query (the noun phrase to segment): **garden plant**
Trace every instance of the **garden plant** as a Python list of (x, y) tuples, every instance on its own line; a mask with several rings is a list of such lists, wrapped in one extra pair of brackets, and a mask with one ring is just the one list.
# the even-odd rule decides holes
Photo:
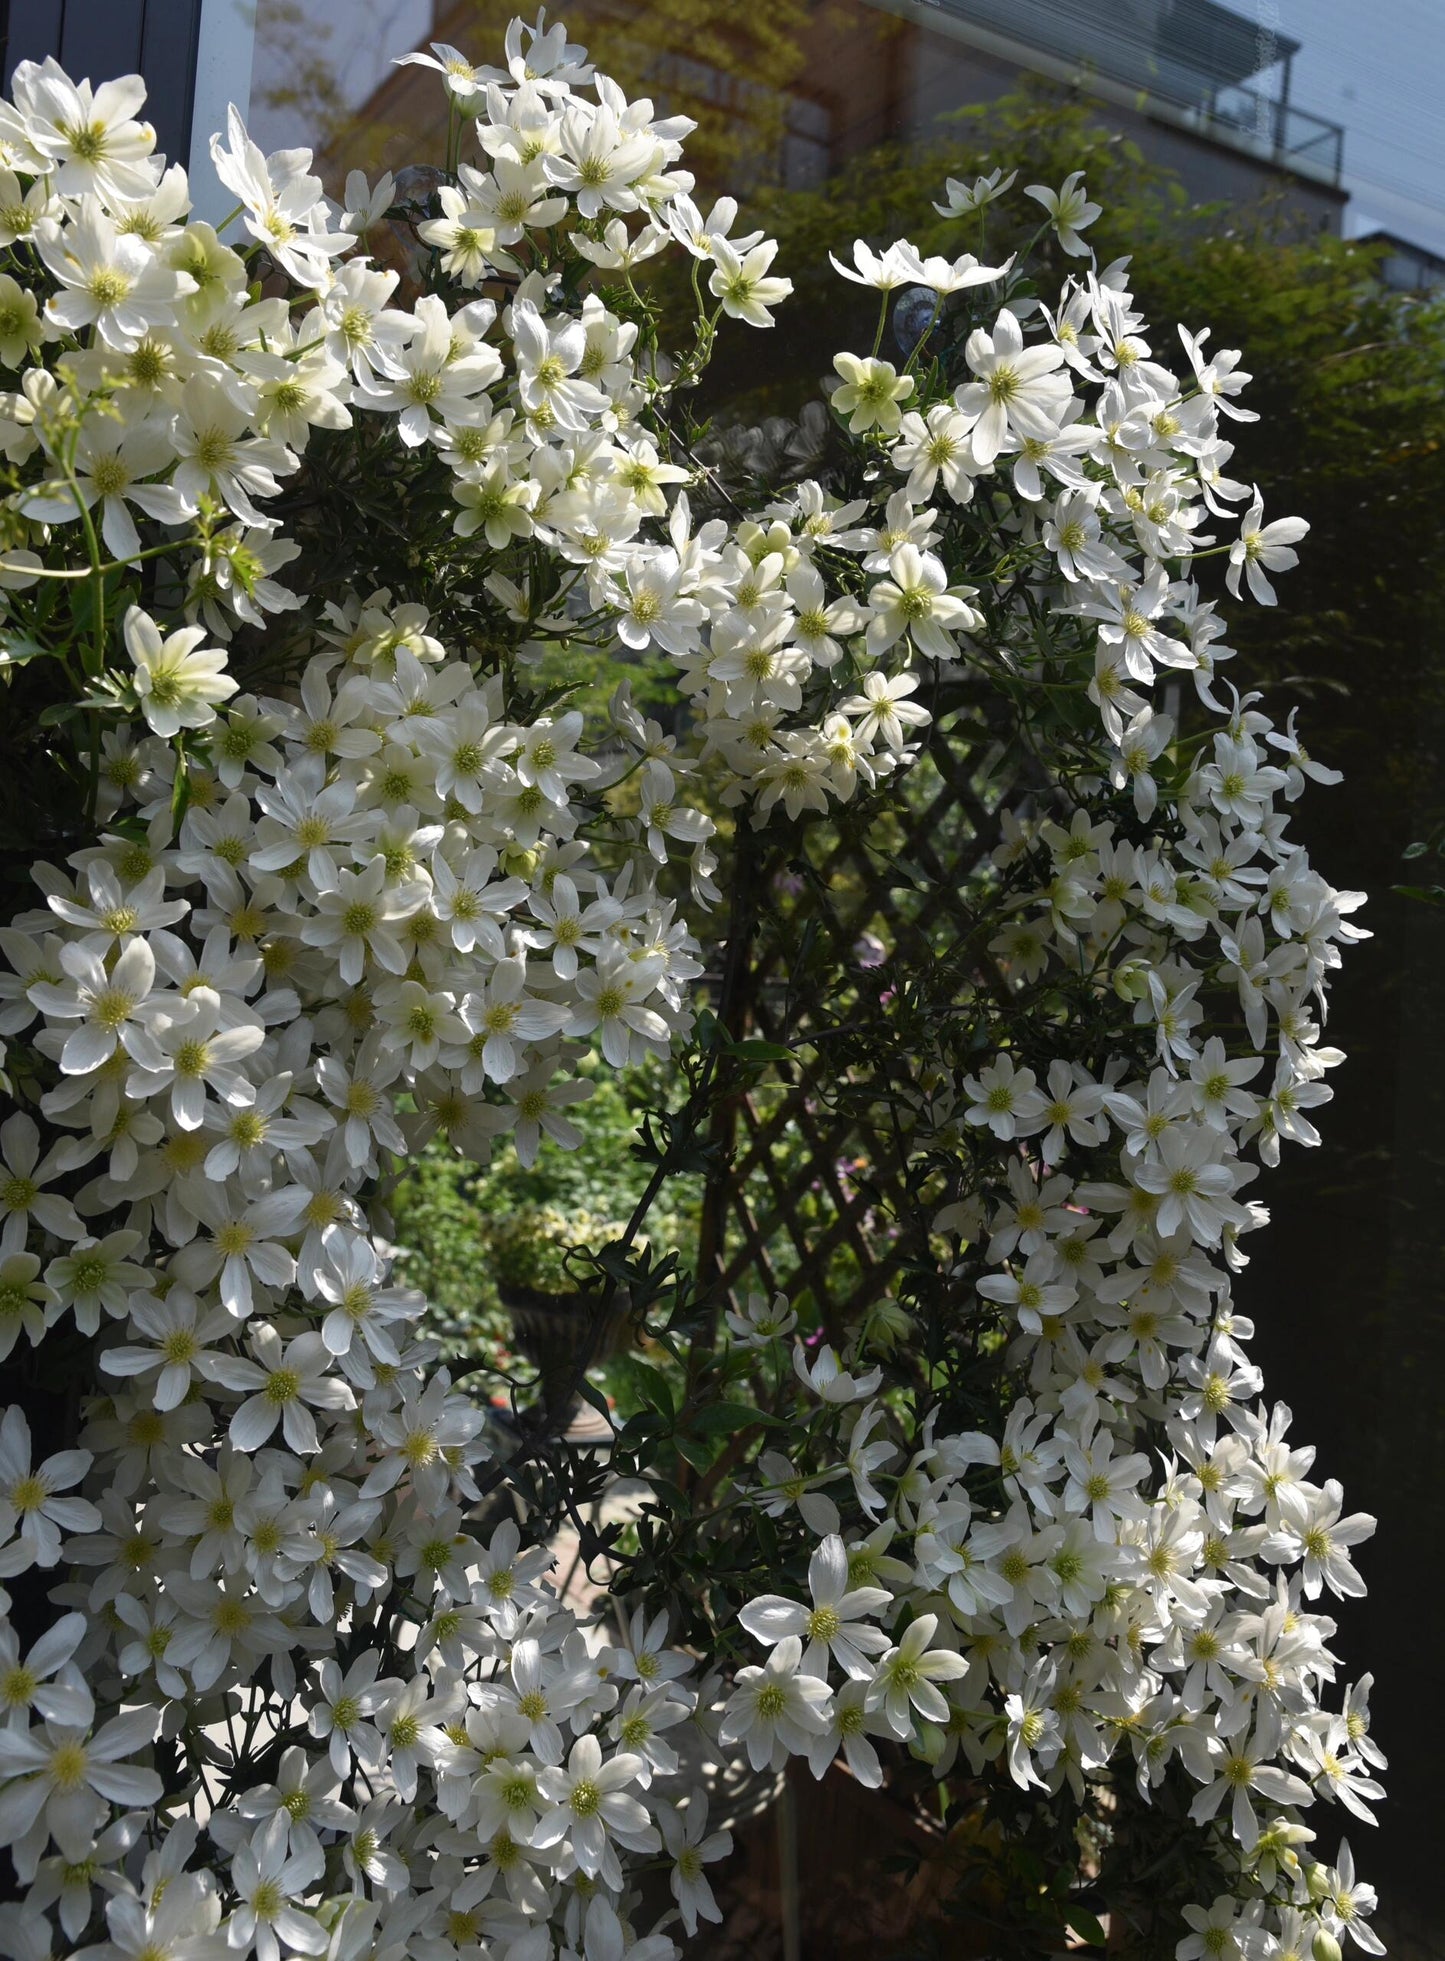
[[(1266, 1400), (1230, 1286), (1265, 1215), (1255, 1185), (1328, 1100), (1325, 994), (1361, 895), (1332, 889), (1288, 831), (1289, 804), (1335, 776), (1233, 676), (1222, 599), (1268, 608), (1306, 530), (1228, 472), (1250, 377), (1204, 327), (1157, 345), (1131, 299), (1127, 263), (1095, 264), (1084, 184), (940, 184), (951, 255), (838, 240), (837, 275), (877, 297), (872, 345), (833, 351), (815, 474), (723, 473), (693, 404), (716, 340), (768, 330), (792, 287), (730, 199), (703, 213), (682, 160), (687, 123), (631, 100), (543, 21), (512, 26), (496, 67), (427, 53), (451, 105), (448, 155), (330, 203), (305, 151), (261, 155), (234, 111), (212, 154), (236, 210), (217, 228), (192, 217), (185, 171), (156, 157), (137, 77), (91, 84), (22, 63), (0, 119), (4, 678), (16, 765), (0, 1014), (12, 1111), (1, 1127), (0, 1836), (15, 1877), (0, 1953), (141, 1961), (284, 1955), (663, 1961), (717, 1917), (719, 1765), (808, 1769), (979, 1808), (1002, 1885), (980, 1906), (1003, 1953), (1133, 1928), (1140, 1952), (1327, 1960), (1380, 1947), (1337, 1813), (1367, 1823), (1380, 1769), (1364, 1682), (1337, 1685), (1328, 1606), (1362, 1591), (1353, 1550), (1371, 1530)], [(575, 1146), (593, 1080), (630, 1084), (651, 1058), (663, 1092), (639, 1117), (639, 1196), (537, 1276), (608, 1311), (622, 1292), (641, 1352), (609, 1450), (573, 1448), (495, 1352), (441, 1356), (423, 1293), (392, 1270), (390, 1197), (430, 1147), (474, 1164)], [(677, 1191), (727, 1181), (725, 1110), (766, 1071), (801, 1070), (894, 1139), (893, 1292), (842, 1328), (788, 1290), (725, 1297), (707, 1201), (691, 1267), (656, 1229)], [(846, 966), (761, 883), (766, 857), (848, 824), (885, 860), (921, 750), (968, 729), (992, 837), (941, 944)], [(559, 1527), (609, 1559), (617, 1612), (580, 1618), (547, 1583)], [(761, 1039), (740, 1019), (749, 960), (779, 942), (804, 1036)], [(592, 1500), (619, 1473), (649, 1492), (635, 1525), (600, 1527)], [(990, 254), (990, 211), (1011, 198), (1038, 222), (1028, 250)], [(666, 254), (687, 267), (682, 317), (648, 269)]]

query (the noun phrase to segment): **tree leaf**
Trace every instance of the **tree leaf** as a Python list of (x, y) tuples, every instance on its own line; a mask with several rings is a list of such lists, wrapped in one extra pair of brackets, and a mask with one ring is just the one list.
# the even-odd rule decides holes
[(1106, 1932), (1097, 1917), (1081, 1905), (1074, 1904), (1065, 1908), (1064, 1919), (1069, 1928), (1087, 1943), (1094, 1946), (1103, 1947), (1107, 1940)]
[(701, 1406), (689, 1414), (687, 1429), (708, 1434), (723, 1430), (755, 1425), (770, 1427), (786, 1427), (781, 1419), (765, 1411), (744, 1403), (724, 1401)]

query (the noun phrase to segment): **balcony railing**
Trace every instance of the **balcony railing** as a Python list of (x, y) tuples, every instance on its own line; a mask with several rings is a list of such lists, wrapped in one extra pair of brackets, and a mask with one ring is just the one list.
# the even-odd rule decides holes
[(1338, 184), (1342, 168), (1344, 127), (1245, 86), (1236, 85), (1220, 91), (1213, 102), (1196, 108), (1201, 127), (1232, 140), (1244, 139), (1247, 145), (1290, 167), (1301, 166)]
[[(1142, 108), (1153, 104), (1173, 118), (1229, 144), (1303, 173), (1338, 184), (1342, 166), (1343, 126), (1295, 107), (1289, 99), (1289, 65), (1299, 43), (1273, 36), (1267, 50), (1253, 22), (1212, 0), (1133, 0), (1132, 11), (1122, 17), (1116, 0), (924, 0), (927, 5), (978, 30), (983, 40), (1006, 42), (1107, 84), (1127, 89)], [(1285, 81), (1279, 96), (1269, 95), (1240, 79), (1275, 61), (1283, 61)]]

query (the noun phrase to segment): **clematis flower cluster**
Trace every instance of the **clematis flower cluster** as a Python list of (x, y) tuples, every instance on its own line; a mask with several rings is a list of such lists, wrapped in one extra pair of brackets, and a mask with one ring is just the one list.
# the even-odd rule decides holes
[[(1237, 1885), (1194, 1909), (1179, 1955), (1287, 1954), (1315, 1936), (1377, 1948), (1347, 1846), (1325, 1867), (1300, 1814), (1318, 1796), (1364, 1819), (1379, 1791), (1365, 1680), (1329, 1708), (1331, 1624), (1316, 1603), (1362, 1590), (1350, 1549), (1369, 1532), (1262, 1395), (1229, 1287), (1263, 1208), (1242, 1194), (1328, 1097), (1322, 1002), (1359, 896), (1330, 889), (1287, 833), (1284, 806), (1330, 772), (1218, 676), (1225, 628), (1190, 561), (1219, 550), (1228, 590), (1268, 605), (1304, 528), (1225, 475), (1245, 374), (1189, 335), (1182, 378), (1153, 353), (1119, 266), (1075, 276), (1045, 310), (1006, 264), (857, 246), (850, 280), (926, 291), (925, 331), (969, 308), (961, 369), (838, 352), (832, 410), (863, 495), (809, 479), (742, 516), (703, 515), (711, 482), (671, 414), (725, 320), (764, 329), (791, 287), (728, 200), (704, 217), (681, 159), (687, 123), (632, 101), (543, 21), (513, 25), (495, 70), (442, 46), (425, 55), (477, 140), (416, 230), (432, 257), (414, 298), (365, 249), (395, 190), (353, 180), (339, 212), (299, 150), (263, 157), (234, 111), (212, 155), (239, 208), (232, 243), (191, 215), (185, 172), (156, 156), (137, 77), (92, 86), (23, 62), (0, 120), (6, 260), (0, 322), (7, 632), (41, 635), (48, 581), (78, 579), (96, 594), (83, 661), (93, 836), (35, 874), (41, 902), (0, 929), (0, 1022), (21, 1094), (0, 1131), (0, 1351), (65, 1342), (91, 1359), (78, 1433), (52, 1450), (15, 1404), (0, 1415), (0, 1580), (0, 1609), (0, 1833), (23, 1897), (0, 1918), (0, 1953), (461, 1957), (660, 1961), (718, 1911), (705, 1870), (730, 1844), (708, 1825), (710, 1763), (847, 1765), (868, 1786), (898, 1750), (1076, 1793), (1125, 1759), (1145, 1794), (1177, 1775)], [(681, 1649), (645, 1604), (613, 1625), (577, 1617), (547, 1581), (551, 1551), (480, 1515), (513, 1450), (474, 1388), (437, 1367), (420, 1296), (394, 1281), (381, 1201), (387, 1178), (435, 1135), (480, 1163), (500, 1138), (573, 1147), (584, 1057), (616, 1070), (687, 1041), (702, 911), (720, 898), (708, 784), (742, 824), (793, 822), (888, 784), (918, 753), (939, 676), (1025, 673), (1040, 610), (1083, 646), (1099, 753), (1008, 820), (996, 867), (1008, 915), (993, 946), (1005, 1004), (1061, 968), (1089, 975), (1122, 1032), (1095, 1066), (1017, 1046), (1004, 1005), (976, 1067), (919, 1056), (916, 1137), (955, 1159), (957, 1190), (936, 1220), (959, 1291), (1000, 1317), (1019, 1390), (994, 1427), (962, 1430), (890, 1392), (874, 1327), (778, 1372), (799, 1439), (741, 1472), (740, 1494), (794, 1538), (808, 1585), (754, 1598), (739, 1619), (760, 1660)], [(288, 500), (313, 448), (364, 428), (441, 507), (488, 632), (453, 641), (427, 590), (362, 589), (310, 558)], [(668, 250), (694, 262), (693, 351), (665, 351), (631, 269)], [(579, 645), (603, 649), (617, 672), (601, 730), (545, 678)], [(627, 668), (641, 656), (666, 659), (687, 711), (671, 735), (634, 707)], [(795, 1332), (786, 1298), (727, 1314), (738, 1354), (754, 1358)], [(1073, 181), (1041, 198), (1071, 255), (1096, 212)], [(1209, 734), (1189, 746), (1150, 690), (1189, 679)], [(665, 1872), (671, 1907), (639, 1935), (643, 1873)]]
[[(1289, 1144), (1309, 1146), (1339, 1053), (1322, 1037), (1327, 988), (1364, 895), (1331, 888), (1287, 830), (1288, 804), (1339, 777), (1220, 676), (1226, 626), (1192, 574), (1194, 558), (1225, 553), (1227, 590), (1269, 605), (1307, 527), (1294, 518), (1263, 525), (1259, 491), (1223, 476), (1245, 375), (1186, 333), (1183, 377), (1155, 357), (1119, 265), (1068, 281), (1053, 311), (1028, 298), (965, 337), (963, 382), (901, 416), (902, 382), (890, 363), (840, 357), (835, 412), (871, 423), (894, 474), (892, 569), (902, 591), (922, 592), (913, 568), (930, 563), (942, 591), (952, 508), (1013, 488), (1015, 527), (1047, 588), (1044, 603), (1079, 632), (1038, 653), (1035, 600), (979, 591), (987, 628), (963, 642), (969, 665), (1054, 683), (1072, 670), (1098, 711), (1097, 762), (1003, 815), (991, 886), (1001, 1004), (969, 991), (957, 1012), (971, 1066), (941, 1036), (935, 1049), (897, 1057), (917, 1161), (951, 1164), (954, 1195), (932, 1219), (949, 1283), (977, 1320), (992, 1309), (1014, 1385), (994, 1427), (961, 1429), (889, 1357), (898, 1334), (863, 1324), (846, 1352), (793, 1345), (808, 1447), (762, 1458), (752, 1499), (812, 1542), (807, 1595), (766, 1595), (741, 1614), (768, 1657), (739, 1673), (722, 1730), (757, 1762), (844, 1757), (864, 1785), (882, 1781), (879, 1740), (905, 1743), (939, 1772), (1004, 1764), (1016, 1785), (1049, 1797), (1129, 1774), (1145, 1799), (1173, 1777), (1235, 1889), (1187, 1909), (1179, 1956), (1336, 1954), (1342, 1941), (1381, 1953), (1346, 1842), (1333, 1868), (1312, 1858), (1304, 1811), (1320, 1798), (1371, 1824), (1385, 1759), (1368, 1734), (1369, 1677), (1338, 1692), (1327, 1602), (1363, 1594), (1354, 1551), (1375, 1529), (1291, 1437), (1291, 1411), (1268, 1402), (1231, 1289), (1248, 1256), (1240, 1241), (1269, 1216), (1249, 1189)], [(1086, 1060), (1061, 1011), (1038, 1033), (1039, 1001), (1070, 976), (1113, 1027), (1114, 1045)], [(783, 1295), (727, 1318), (739, 1357), (778, 1345), (792, 1325)], [(919, 258), (904, 242), (893, 267), (858, 245), (860, 271), (886, 295)], [(1187, 680), (1196, 703), (1195, 740), (1178, 742), (1179, 706), (1154, 706)], [(1067, 252), (1083, 222), (1067, 187), (1050, 205)], [(1236, 540), (1221, 546), (1203, 528), (1245, 503)], [(909, 677), (887, 689), (906, 713)]]

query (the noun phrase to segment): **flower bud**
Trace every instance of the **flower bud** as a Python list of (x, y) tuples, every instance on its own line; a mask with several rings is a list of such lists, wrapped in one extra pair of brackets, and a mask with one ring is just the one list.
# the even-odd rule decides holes
[(909, 1744), (909, 1751), (914, 1758), (930, 1765), (937, 1764), (942, 1754), (947, 1740), (944, 1731), (934, 1723), (918, 1720), (915, 1726), (915, 1733)]
[(1342, 1961), (1342, 1950), (1339, 1942), (1328, 1929), (1321, 1927), (1315, 1935), (1312, 1945), (1313, 1961)]
[(1149, 989), (1147, 966), (1141, 960), (1126, 960), (1113, 972), (1112, 983), (1115, 992), (1121, 1000), (1132, 1002), (1142, 1000), (1147, 996)]
[(861, 1335), (860, 1348), (888, 1353), (901, 1341), (906, 1340), (912, 1328), (912, 1319), (904, 1308), (894, 1301), (883, 1301), (876, 1304), (867, 1315)]

